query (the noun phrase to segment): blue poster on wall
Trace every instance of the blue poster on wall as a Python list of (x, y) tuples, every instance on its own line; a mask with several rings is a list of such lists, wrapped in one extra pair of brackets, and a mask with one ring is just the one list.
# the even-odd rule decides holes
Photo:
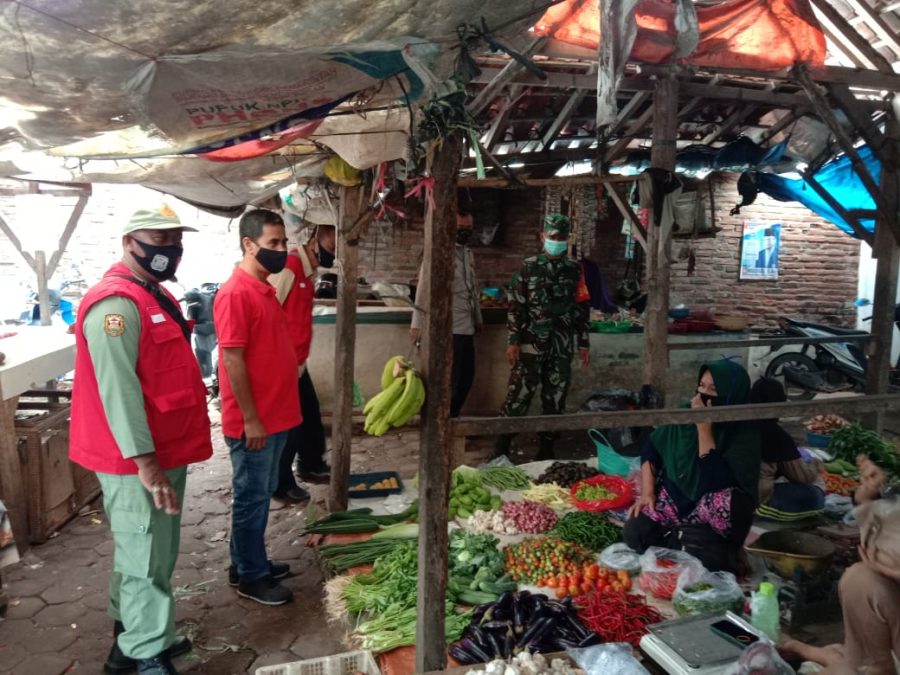
[(753, 221), (745, 221), (743, 228), (741, 252), (740, 280), (778, 280), (780, 244), (782, 224), (778, 223), (773, 223)]

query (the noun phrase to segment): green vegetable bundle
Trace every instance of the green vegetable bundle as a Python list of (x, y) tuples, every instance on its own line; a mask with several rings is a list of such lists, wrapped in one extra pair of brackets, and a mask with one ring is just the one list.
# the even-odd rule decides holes
[(320, 547), (318, 551), (328, 568), (334, 573), (341, 572), (354, 567), (373, 563), (379, 558), (393, 551), (396, 546), (404, 540), (400, 539), (389, 539), (385, 540), (371, 540), (341, 544), (332, 544)]
[(371, 508), (362, 508), (334, 513), (308, 524), (304, 533), (329, 534), (343, 534), (375, 532), (383, 527), (388, 527), (409, 520), (415, 521), (418, 517), (418, 503), (416, 499), (403, 513), (388, 515), (373, 515)]
[(887, 441), (874, 431), (863, 428), (857, 421), (839, 430), (832, 435), (828, 450), (837, 458), (854, 464), (859, 454), (867, 455), (871, 460), (893, 477), (900, 477), (900, 458), (894, 445)]
[(589, 550), (598, 552), (621, 540), (622, 530), (616, 526), (604, 515), (598, 513), (583, 511), (569, 512), (558, 520), (551, 532), (554, 536), (577, 544)]
[(373, 612), (381, 612), (394, 605), (405, 607), (415, 607), (418, 589), (417, 560), (417, 546), (415, 541), (401, 540), (390, 552), (375, 560), (372, 573), (354, 575), (350, 581), (342, 590), (341, 595), (350, 613)]
[(450, 536), (448, 594), (448, 599), (456, 600), (465, 604), (477, 605), (492, 602), (506, 591), (515, 591), (517, 586), (504, 571), (504, 558), (499, 548), (499, 540), (492, 535), (472, 533), (464, 530), (454, 530)]
[(527, 489), (531, 486), (531, 482), (526, 473), (520, 467), (487, 467), (480, 470), (481, 476), (484, 483), (499, 490), (519, 491)]
[[(416, 625), (417, 611), (415, 606), (393, 605), (377, 616), (360, 624), (352, 636), (361, 648), (371, 650), (377, 654), (395, 649), (402, 646), (414, 645), (416, 640)], [(448, 643), (458, 640), (470, 623), (473, 612), (457, 613), (453, 602), (447, 602), (445, 608), (445, 638)]]

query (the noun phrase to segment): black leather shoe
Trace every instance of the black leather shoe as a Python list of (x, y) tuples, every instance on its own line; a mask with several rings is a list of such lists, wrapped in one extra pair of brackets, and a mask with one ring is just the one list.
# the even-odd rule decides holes
[(156, 657), (145, 659), (139, 659), (136, 661), (137, 665), (137, 673), (140, 675), (177, 675), (178, 671), (174, 667), (168, 654), (164, 652)]
[(297, 469), (297, 476), (305, 482), (313, 484), (320, 484), (329, 483), (331, 474), (329, 465), (323, 463), (319, 466), (308, 468), (300, 466)]
[[(274, 579), (277, 580), (287, 577), (290, 573), (290, 564), (272, 561), (269, 561), (270, 576)], [(233, 565), (231, 565), (228, 570), (229, 575), (228, 580), (229, 585), (233, 587), (238, 587), (240, 580), (237, 572), (237, 568)]]
[(290, 503), (301, 503), (309, 500), (310, 496), (308, 492), (298, 486), (294, 486), (283, 492), (277, 492), (272, 496), (278, 500)]
[[(136, 671), (137, 661), (125, 655), (118, 646), (117, 639), (118, 635), (124, 632), (124, 626), (119, 622), (114, 623), (114, 641), (104, 666), (104, 672), (108, 675), (122, 675)], [(192, 645), (188, 637), (178, 636), (167, 651), (169, 658), (175, 658), (191, 651)]]

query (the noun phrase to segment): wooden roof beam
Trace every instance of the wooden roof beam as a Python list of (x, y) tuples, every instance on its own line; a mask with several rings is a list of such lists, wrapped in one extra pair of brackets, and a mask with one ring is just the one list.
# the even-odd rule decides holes
[(715, 130), (702, 139), (701, 144), (710, 145), (739, 125), (751, 114), (757, 110), (758, 106), (753, 105), (747, 106), (740, 106), (735, 110)]
[(830, 0), (811, 0), (815, 11), (826, 31), (839, 39), (844, 46), (848, 48), (862, 61), (861, 65), (878, 70), (882, 72), (893, 73), (893, 70), (888, 61), (866, 40), (860, 34), (840, 13), (832, 4)]
[[(476, 116), (485, 110), (492, 101), (506, 85), (510, 83), (524, 70), (524, 66), (517, 61), (511, 59), (506, 65), (468, 105), (468, 110), (472, 116)], [(523, 54), (526, 58), (540, 50), (547, 41), (546, 36), (533, 40)], [(540, 81), (539, 77), (534, 79)]]
[(647, 251), (647, 233), (639, 219), (632, 208), (617, 190), (613, 184), (606, 182), (604, 184), (610, 197), (615, 205), (623, 216), (630, 224), (633, 235), (645, 251)]
[(520, 97), (520, 92), (523, 88), (518, 85), (511, 85), (508, 91), (508, 95), (504, 98), (500, 108), (491, 123), (483, 141), (487, 150), (492, 151), (498, 142), (503, 136), (508, 126), (509, 118), (516, 104)]
[(886, 151), (886, 138), (868, 112), (860, 108), (857, 100), (847, 85), (829, 84), (826, 88), (834, 101), (847, 117), (856, 131), (877, 156), (882, 163), (888, 163), (893, 160)]
[(844, 219), (853, 230), (857, 237), (865, 241), (871, 246), (873, 242), (873, 235), (864, 229), (856, 215), (846, 210), (814, 177), (813, 173), (806, 169), (802, 174), (807, 183), (834, 211)]
[(630, 126), (626, 134), (615, 143), (612, 147), (608, 148), (604, 157), (604, 162), (607, 163), (611, 162), (620, 156), (624, 150), (626, 150), (634, 137), (649, 125), (653, 118), (654, 104), (650, 104), (647, 108)]
[(570, 94), (569, 98), (563, 106), (559, 113), (550, 125), (544, 134), (542, 142), (542, 149), (547, 150), (557, 138), (565, 125), (573, 115), (587, 95), (587, 90), (575, 89)]
[(897, 54), (900, 55), (900, 42), (894, 30), (890, 28), (880, 14), (873, 9), (865, 0), (844, 0), (856, 13), (866, 21), (867, 26)]

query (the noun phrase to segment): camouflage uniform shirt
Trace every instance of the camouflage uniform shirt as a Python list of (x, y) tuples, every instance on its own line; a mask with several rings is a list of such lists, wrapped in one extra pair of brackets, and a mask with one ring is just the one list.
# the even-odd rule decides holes
[(572, 355), (574, 341), (578, 347), (587, 349), (590, 345), (588, 332), (589, 302), (576, 303), (576, 296), (580, 274), (579, 264), (565, 256), (552, 260), (542, 253), (525, 260), (521, 269), (513, 275), (509, 289), (508, 332), (509, 345), (520, 345), (523, 353)]

